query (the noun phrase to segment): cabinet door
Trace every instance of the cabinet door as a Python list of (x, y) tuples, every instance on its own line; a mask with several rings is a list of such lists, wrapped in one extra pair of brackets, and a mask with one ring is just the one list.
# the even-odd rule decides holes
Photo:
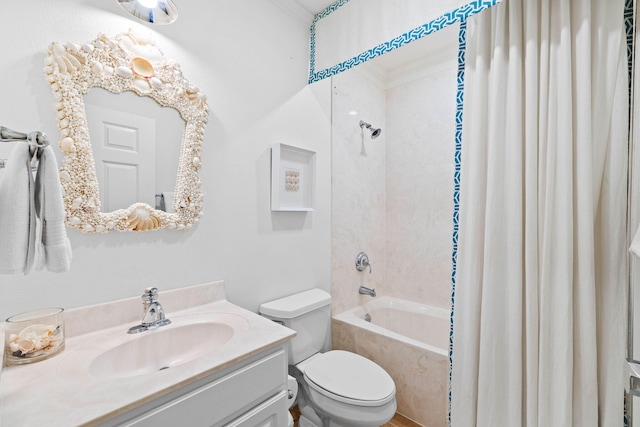
[(288, 400), (286, 391), (281, 391), (277, 395), (225, 426), (226, 427), (282, 427), (287, 426), (288, 422), (287, 413), (288, 415)]
[[(165, 427), (182, 426), (188, 421), (189, 427), (199, 427), (220, 426), (241, 414), (245, 413), (263, 402), (270, 401), (273, 396), (279, 396), (279, 392), (286, 389), (286, 354), (281, 350), (241, 368), (221, 378), (158, 407), (149, 410), (142, 415), (122, 424), (116, 424), (131, 427)], [(279, 426), (284, 424), (273, 424)]]

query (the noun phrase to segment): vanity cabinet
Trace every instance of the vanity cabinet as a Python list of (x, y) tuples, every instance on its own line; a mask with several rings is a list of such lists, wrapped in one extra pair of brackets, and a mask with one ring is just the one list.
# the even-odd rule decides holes
[(287, 358), (283, 346), (261, 353), (218, 372), (181, 388), (103, 423), (102, 426), (163, 427), (175, 426), (194, 427), (200, 426), (267, 427), (281, 427), (287, 425), (288, 398), (287, 387)]

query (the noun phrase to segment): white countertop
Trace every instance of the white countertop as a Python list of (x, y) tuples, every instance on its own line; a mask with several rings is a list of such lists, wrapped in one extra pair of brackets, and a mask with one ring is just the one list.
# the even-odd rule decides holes
[(208, 316), (227, 322), (236, 330), (234, 336), (214, 353), (162, 371), (122, 378), (99, 378), (89, 373), (89, 365), (93, 358), (105, 351), (114, 339), (124, 341), (156, 331), (149, 331), (134, 335), (127, 334), (128, 328), (140, 322), (141, 302), (139, 297), (69, 311), (65, 312), (66, 345), (63, 351), (50, 359), (23, 366), (4, 367), (0, 375), (0, 426), (71, 426), (90, 425), (104, 421), (230, 366), (262, 351), (281, 344), (292, 338), (295, 332), (225, 300), (223, 281), (160, 293), (159, 300), (172, 324), (158, 329), (178, 327), (195, 319), (204, 319)]

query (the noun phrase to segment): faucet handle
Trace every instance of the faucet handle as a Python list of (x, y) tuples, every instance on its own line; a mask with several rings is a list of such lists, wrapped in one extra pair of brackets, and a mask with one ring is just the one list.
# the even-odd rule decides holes
[(152, 302), (156, 300), (157, 300), (158, 293), (158, 289), (155, 287), (150, 287), (146, 288), (144, 293), (141, 297), (143, 301), (147, 301)]
[(371, 269), (371, 264), (368, 257), (366, 253), (362, 252), (361, 252), (357, 254), (355, 266), (358, 271), (364, 271), (368, 266), (369, 270), (370, 275), (371, 274), (372, 268)]

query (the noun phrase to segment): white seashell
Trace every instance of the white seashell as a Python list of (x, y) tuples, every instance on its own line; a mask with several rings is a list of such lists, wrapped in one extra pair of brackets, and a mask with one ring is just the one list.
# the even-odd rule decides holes
[(65, 48), (62, 44), (58, 43), (53, 43), (52, 48), (52, 52), (56, 55), (63, 55), (66, 53), (66, 49)]
[(64, 119), (59, 121), (59, 127), (65, 129), (63, 128), (67, 128), (69, 125), (69, 121), (66, 119)]
[(23, 353), (21, 354), (25, 354), (32, 351), (36, 348), (35, 344), (32, 340), (28, 339), (22, 339), (17, 342), (17, 343), (19, 350)]
[(136, 89), (142, 93), (148, 93), (152, 90), (149, 84), (145, 79), (139, 78), (135, 78), (132, 83), (132, 86)]
[(113, 49), (117, 48), (117, 43), (113, 40), (109, 39), (107, 42), (108, 47), (112, 48)]
[(133, 71), (129, 68), (124, 66), (120, 66), (115, 69), (115, 73), (120, 76), (126, 78), (130, 78), (134, 76)]
[(105, 225), (100, 224), (96, 226), (96, 231), (100, 233), (103, 233), (107, 231), (107, 229)]
[(108, 230), (109, 228), (110, 230), (116, 227), (114, 226), (116, 225), (114, 221), (109, 221), (105, 224)]
[(152, 65), (147, 59), (140, 57), (136, 57), (131, 60), (131, 68), (134, 74), (141, 77), (146, 78), (150, 78), (154, 76), (154, 70)]
[(150, 213), (147, 209), (141, 208), (136, 208), (133, 213), (136, 216), (140, 218), (146, 219), (147, 218), (151, 215)]
[(45, 66), (49, 66), (53, 65), (53, 58), (51, 56), (47, 56), (45, 59)]
[(180, 231), (185, 229), (185, 225), (184, 224), (180, 224), (176, 227), (178, 228), (176, 229)]
[(196, 156), (196, 157), (193, 158), (192, 162), (195, 168), (198, 169), (200, 167), (201, 163), (201, 162), (200, 158)]
[(103, 65), (99, 62), (95, 60), (91, 60), (91, 69), (93, 73), (97, 74), (101, 74), (103, 70)]
[(71, 64), (71, 70), (77, 70), (81, 68), (81, 64), (80, 62), (75, 56), (71, 55), (68, 55), (63, 58)]
[(82, 45), (82, 49), (87, 53), (89, 53), (93, 52), (94, 48), (93, 44), (85, 43)]
[(69, 182), (71, 181), (71, 177), (68, 171), (64, 170), (60, 172), (60, 178), (64, 181)]
[(176, 229), (176, 224), (174, 222), (170, 222), (167, 226), (167, 228), (172, 229)]
[(61, 150), (67, 154), (73, 151), (74, 141), (71, 137), (66, 137), (61, 140), (60, 145)]
[(97, 206), (95, 200), (91, 199), (86, 203), (87, 208), (90, 210), (94, 210)]
[(84, 224), (83, 227), (83, 232), (87, 232), (87, 233), (95, 231), (95, 228), (90, 224)]
[(74, 199), (72, 203), (72, 207), (77, 209), (78, 208), (82, 205), (83, 201), (82, 197), (78, 197)]
[(58, 66), (59, 70), (59, 72), (63, 73), (67, 73), (68, 72), (66, 63), (65, 62), (62, 57), (55, 57), (55, 61)]
[(80, 50), (80, 46), (77, 44), (71, 42), (67, 42), (65, 45), (66, 49), (73, 52), (77, 52)]
[(109, 66), (104, 66), (104, 73), (107, 75), (112, 75), (114, 74), (114, 70), (113, 67)]
[(163, 87), (163, 83), (160, 79), (156, 77), (153, 77), (149, 80), (152, 86), (157, 89), (161, 89)]
[(144, 44), (153, 44), (154, 42), (151, 33), (145, 32), (136, 31), (130, 28), (129, 33), (129, 34), (135, 38), (139, 43)]
[(81, 219), (75, 216), (73, 216), (69, 218), (68, 222), (73, 225), (79, 225), (82, 223)]

